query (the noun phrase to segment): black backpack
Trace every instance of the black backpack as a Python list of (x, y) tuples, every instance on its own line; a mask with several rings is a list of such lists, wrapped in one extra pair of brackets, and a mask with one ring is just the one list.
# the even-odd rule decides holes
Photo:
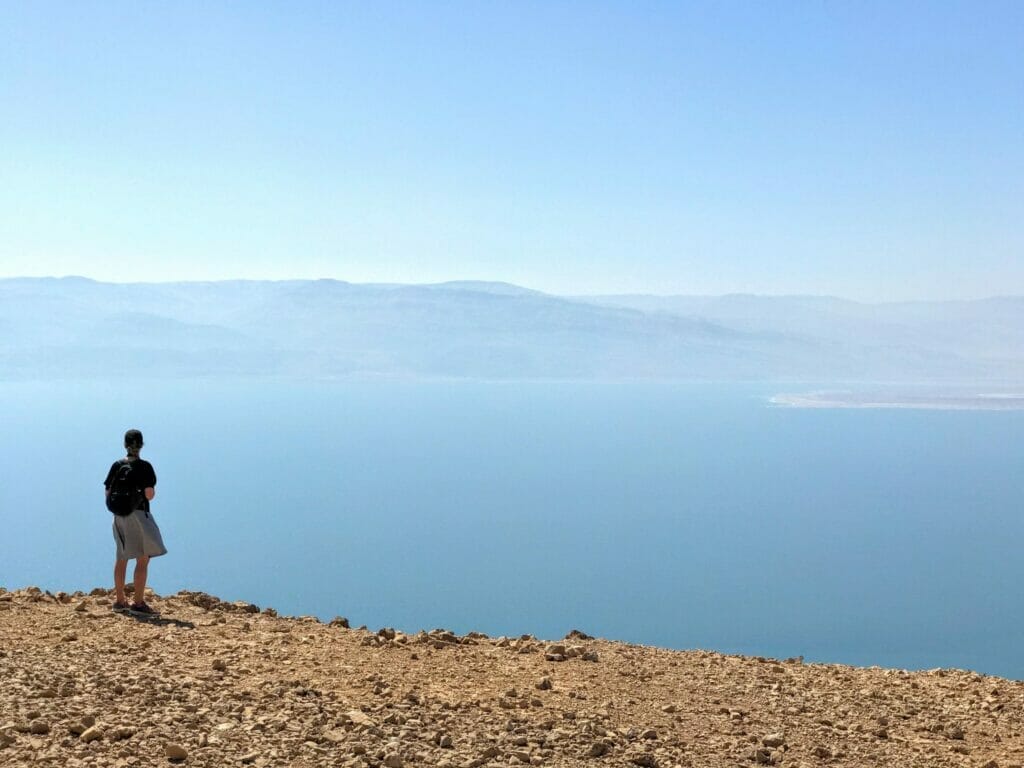
[(137, 488), (133, 478), (133, 463), (121, 460), (114, 472), (106, 499), (106, 504), (109, 511), (118, 516), (129, 516), (136, 508), (142, 497), (141, 490)]

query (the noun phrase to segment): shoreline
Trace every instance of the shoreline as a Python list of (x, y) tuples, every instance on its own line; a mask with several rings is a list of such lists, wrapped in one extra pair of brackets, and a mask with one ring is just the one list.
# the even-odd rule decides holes
[(1024, 411), (1024, 393), (983, 393), (968, 395), (935, 394), (931, 395), (909, 395), (890, 392), (851, 392), (817, 391), (805, 393), (781, 393), (767, 398), (770, 405), (785, 408), (820, 409), (894, 409), (960, 411)]

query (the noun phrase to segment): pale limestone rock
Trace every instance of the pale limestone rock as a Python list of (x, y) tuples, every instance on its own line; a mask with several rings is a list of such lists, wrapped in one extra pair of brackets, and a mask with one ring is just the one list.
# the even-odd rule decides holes
[(89, 743), (93, 741), (99, 740), (104, 737), (104, 730), (100, 725), (95, 725), (88, 728), (80, 734), (80, 740), (84, 743)]

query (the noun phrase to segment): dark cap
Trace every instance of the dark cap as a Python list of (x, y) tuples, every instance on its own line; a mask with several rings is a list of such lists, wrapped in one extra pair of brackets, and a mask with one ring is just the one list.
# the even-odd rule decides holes
[(124, 443), (126, 447), (133, 445), (142, 446), (143, 444), (143, 436), (140, 430), (134, 429), (129, 429), (124, 436)]

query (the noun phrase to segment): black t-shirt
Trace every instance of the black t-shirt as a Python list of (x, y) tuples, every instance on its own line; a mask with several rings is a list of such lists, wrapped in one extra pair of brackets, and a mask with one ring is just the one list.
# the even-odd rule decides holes
[[(152, 464), (140, 458), (131, 462), (132, 468), (130, 477), (134, 484), (141, 492), (148, 487), (155, 487), (157, 479)], [(121, 459), (113, 463), (103, 483), (108, 490), (118, 469), (125, 460)], [(148, 512), (150, 508), (148, 499), (141, 493), (141, 503), (137, 508)]]

